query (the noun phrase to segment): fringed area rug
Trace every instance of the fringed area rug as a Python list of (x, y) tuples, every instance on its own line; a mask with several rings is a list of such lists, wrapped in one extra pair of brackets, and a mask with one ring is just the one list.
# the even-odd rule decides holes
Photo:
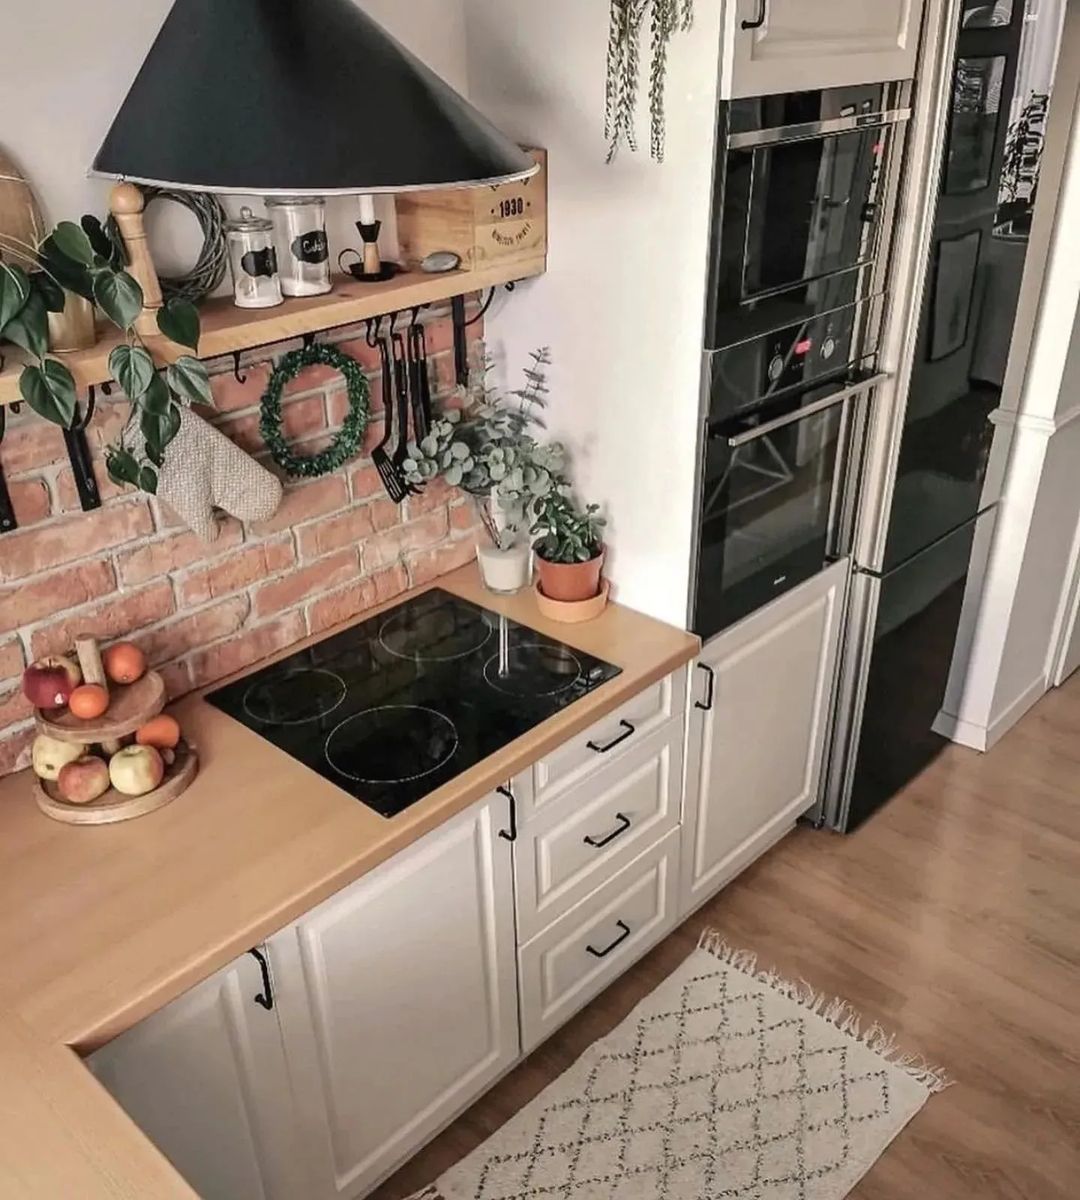
[(755, 956), (729, 949), (717, 934), (705, 934), (698, 949), (612, 1033), (588, 1049), (574, 1065), (478, 1149), (415, 1200), (841, 1200), (931, 1095), (947, 1085), (942, 1073), (917, 1057), (898, 1053), (893, 1039), (876, 1025), (864, 1030), (850, 1005), (756, 968)]

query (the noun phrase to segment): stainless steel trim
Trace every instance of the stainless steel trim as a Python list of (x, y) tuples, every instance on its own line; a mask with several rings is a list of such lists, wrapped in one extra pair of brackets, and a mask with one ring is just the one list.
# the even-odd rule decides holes
[(853, 405), (845, 405), (837, 438), (837, 453), (833, 470), (833, 485), (831, 490), (826, 530), (825, 555), (831, 561), (839, 560), (851, 548), (843, 546), (842, 522), (844, 507), (844, 494), (849, 489), (848, 470)]
[(728, 447), (735, 448), (747, 444), (780, 429), (835, 406), (876, 387), (880, 386), (892, 377), (886, 373), (879, 373), (865, 380), (825, 397), (784, 416), (765, 423), (746, 432), (727, 439)]
[(892, 125), (910, 120), (913, 111), (906, 107), (869, 114), (859, 114), (825, 120), (730, 134), (726, 142), (730, 150), (738, 150), (810, 139), (816, 137)]
[(833, 710), (834, 718), (830, 738), (822, 799), (815, 810), (818, 823), (844, 833), (849, 816), (851, 796), (868, 682), (868, 666), (873, 647), (881, 585), (880, 579), (854, 570), (849, 588)]

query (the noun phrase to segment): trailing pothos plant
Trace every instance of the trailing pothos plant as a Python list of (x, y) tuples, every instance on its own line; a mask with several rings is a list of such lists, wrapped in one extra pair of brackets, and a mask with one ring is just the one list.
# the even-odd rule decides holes
[[(0, 251), (9, 261), (0, 261), (0, 336), (21, 348), (30, 359), (19, 377), (20, 395), (35, 413), (60, 427), (71, 428), (76, 418), (78, 394), (75, 379), (66, 364), (48, 351), (48, 314), (63, 312), (71, 292), (95, 304), (126, 336), (109, 354), (109, 371), (131, 402), (131, 412), (117, 442), (107, 447), (106, 464), (111, 480), (155, 493), (166, 449), (180, 428), (180, 405), (213, 402), (206, 366), (193, 354), (181, 355), (161, 373), (134, 324), (143, 307), (143, 289), (127, 271), (124, 244), (93, 216), (84, 216), (79, 224), (62, 222), (37, 246), (0, 234)], [(196, 352), (200, 334), (199, 314), (188, 301), (172, 300), (157, 313), (158, 330), (169, 340)]]

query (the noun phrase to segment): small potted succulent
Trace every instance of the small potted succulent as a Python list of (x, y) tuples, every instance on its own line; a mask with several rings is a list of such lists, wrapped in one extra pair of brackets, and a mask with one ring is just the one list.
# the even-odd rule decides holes
[(595, 503), (581, 509), (565, 488), (558, 488), (550, 493), (537, 508), (537, 518), (532, 530), (536, 538), (533, 545), (539, 572), (539, 591), (546, 599), (566, 604), (574, 604), (594, 600), (602, 595), (601, 573), (605, 550), (601, 534), (606, 523)]
[(531, 551), (529, 535), (541, 503), (564, 482), (565, 453), (561, 443), (539, 441), (533, 432), (542, 426), (541, 414), (547, 392), (544, 369), (550, 360), (546, 349), (534, 352), (524, 387), (505, 396), (486, 385), (491, 362), (482, 356), (463, 410), (447, 409), (432, 425), (428, 435), (417, 445), (411, 445), (404, 469), (409, 480), (420, 485), (439, 477), (473, 496), (491, 542), (477, 546), (478, 563), (486, 586), (495, 593), (513, 593), (529, 584)]

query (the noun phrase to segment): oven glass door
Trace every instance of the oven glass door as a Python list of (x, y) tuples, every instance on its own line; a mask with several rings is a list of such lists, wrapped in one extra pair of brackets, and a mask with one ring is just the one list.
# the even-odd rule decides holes
[(850, 551), (850, 519), (858, 471), (852, 449), (861, 444), (865, 421), (866, 384), (853, 389), (826, 388), (802, 394), (751, 418), (714, 425), (706, 431), (699, 526), (699, 552), (694, 629), (707, 639), (809, 578)]
[[(878, 194), (892, 130), (889, 126), (874, 126), (837, 134), (816, 136), (731, 151), (728, 161), (725, 244), (739, 257), (741, 270), (737, 302), (744, 303), (871, 262), (878, 240)], [(741, 222), (742, 236), (736, 234)]]

